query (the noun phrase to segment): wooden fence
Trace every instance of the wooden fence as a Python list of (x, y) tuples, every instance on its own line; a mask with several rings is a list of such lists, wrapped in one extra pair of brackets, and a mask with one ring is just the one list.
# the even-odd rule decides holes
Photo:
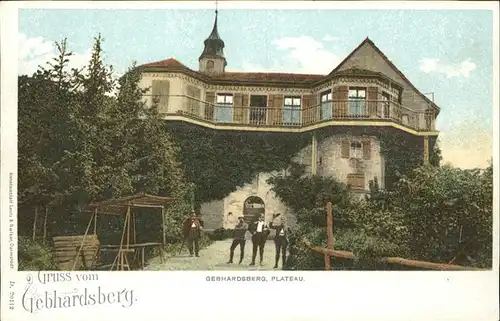
[[(327, 227), (327, 248), (312, 245), (308, 240), (303, 240), (308, 248), (317, 253), (324, 254), (325, 270), (332, 270), (331, 262), (331, 258), (357, 259), (353, 252), (335, 250), (334, 246), (333, 221), (332, 202), (327, 202), (327, 215), (326, 219)], [(404, 266), (429, 270), (483, 270), (476, 268), (450, 264), (411, 260), (398, 257), (384, 257), (377, 260), (381, 263), (399, 264)]]

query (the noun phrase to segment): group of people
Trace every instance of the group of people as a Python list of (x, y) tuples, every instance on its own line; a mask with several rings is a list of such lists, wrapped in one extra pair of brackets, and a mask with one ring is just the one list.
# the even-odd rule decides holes
[[(240, 253), (239, 264), (241, 264), (244, 258), (244, 252), (246, 241), (246, 235), (247, 231), (251, 233), (251, 237), (253, 248), (252, 258), (250, 266), (254, 266), (256, 263), (257, 252), (259, 252), (259, 264), (262, 265), (265, 245), (272, 229), (276, 230), (276, 234), (274, 238), (275, 248), (275, 263), (274, 268), (278, 268), (280, 256), (282, 259), (282, 266), (286, 261), (286, 253), (288, 242), (288, 233), (283, 220), (278, 224), (273, 224), (274, 219), (281, 214), (273, 214), (273, 221), (267, 224), (264, 219), (264, 215), (262, 215), (255, 221), (249, 224), (246, 223), (243, 216), (238, 217), (238, 222), (233, 231), (233, 241), (230, 247), (230, 256), (228, 264), (232, 264), (235, 250), (239, 245)], [(199, 241), (203, 227), (203, 222), (199, 216), (193, 211), (192, 215), (184, 221), (183, 231), (190, 255), (199, 257)]]
[[(264, 215), (261, 215), (258, 220), (249, 224), (246, 224), (243, 216), (239, 216), (239, 223), (235, 226), (233, 234), (233, 241), (230, 248), (230, 260), (226, 263), (230, 264), (233, 263), (234, 251), (239, 244), (240, 250), (240, 257), (239, 264), (241, 264), (243, 260), (246, 241), (246, 232), (249, 231), (252, 235), (251, 239), (253, 247), (252, 259), (250, 265), (254, 267), (258, 250), (259, 253), (259, 264), (262, 265), (265, 244), (267, 239), (270, 234), (270, 229), (275, 229), (276, 233), (274, 240), (276, 252), (275, 255), (275, 263), (274, 268), (278, 268), (279, 259), (282, 257), (282, 264), (286, 263), (286, 251), (288, 243), (287, 232), (283, 219), (279, 225), (274, 225), (272, 221), (268, 226), (264, 219)], [(274, 218), (280, 214), (276, 214), (272, 217)]]

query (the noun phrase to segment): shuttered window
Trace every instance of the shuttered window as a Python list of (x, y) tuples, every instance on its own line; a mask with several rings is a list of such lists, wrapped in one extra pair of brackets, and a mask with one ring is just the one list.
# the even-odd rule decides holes
[(371, 159), (371, 141), (367, 139), (362, 141), (354, 140), (343, 140), (341, 143), (341, 158), (352, 158), (359, 159), (363, 158), (363, 159), (367, 160)]
[(161, 112), (167, 112), (168, 105), (169, 91), (169, 81), (167, 80), (153, 80), (152, 83), (152, 94), (154, 101), (152, 101), (157, 103), (158, 111)]
[(363, 154), (362, 145), (359, 141), (352, 141), (350, 144), (350, 158), (353, 158), (358, 159), (362, 158), (362, 152)]

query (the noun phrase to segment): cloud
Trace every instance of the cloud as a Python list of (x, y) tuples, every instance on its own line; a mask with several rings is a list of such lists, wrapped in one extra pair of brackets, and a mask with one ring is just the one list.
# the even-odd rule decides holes
[(439, 133), (439, 144), (442, 151), (443, 163), (451, 163), (453, 166), (463, 168), (484, 168), (488, 166), (493, 154), (493, 138), (492, 129), (489, 130), (480, 124), (480, 120), (476, 121), (472, 118), (461, 123), (454, 125), (446, 132)]
[(325, 35), (322, 39), (322, 41), (327, 42), (339, 40), (341, 38), (329, 35)]
[[(22, 75), (26, 74), (31, 75), (36, 72), (39, 66), (47, 67), (47, 62), (52, 61), (52, 59), (58, 56), (57, 49), (54, 42), (47, 40), (42, 37), (35, 37), (31, 38), (22, 33), (18, 33), (18, 74)], [(83, 53), (73, 52), (73, 55), (69, 58), (68, 68), (81, 68), (89, 62), (91, 55), (91, 49), (89, 49)]]
[(456, 77), (461, 77), (468, 78), (472, 71), (476, 70), (476, 64), (469, 59), (463, 61), (459, 63), (448, 64), (440, 62), (440, 60), (435, 58), (425, 58), (420, 60), (420, 64), (419, 69), (425, 73), (429, 73), (434, 72), (444, 74), (449, 78)]
[[(272, 42), (276, 50), (280, 51), (280, 58), (274, 61), (271, 67), (267, 67), (247, 61), (242, 63), (242, 69), (238, 71), (255, 72), (280, 72), (310, 74), (327, 74), (337, 66), (341, 60), (338, 55), (324, 47), (323, 43), (309, 36), (304, 36), (300, 37), (288, 37), (277, 39)], [(333, 41), (338, 39), (328, 35), (323, 38), (323, 41)]]
[(297, 62), (298, 66), (297, 72), (317, 74), (325, 74), (329, 72), (340, 63), (341, 60), (338, 55), (324, 48), (322, 43), (309, 36), (304, 36), (300, 37), (286, 37), (272, 41), (278, 50), (282, 50), (288, 52), (286, 57), (291, 60)]

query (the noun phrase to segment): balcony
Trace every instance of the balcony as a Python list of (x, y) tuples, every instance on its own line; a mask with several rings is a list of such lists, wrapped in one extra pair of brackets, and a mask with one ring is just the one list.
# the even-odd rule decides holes
[(211, 127), (238, 127), (234, 129), (266, 130), (277, 129), (281, 131), (299, 132), (311, 129), (333, 125), (348, 126), (393, 126), (413, 133), (435, 131), (435, 113), (430, 111), (424, 112), (417, 112), (391, 101), (353, 100), (336, 100), (300, 109), (283, 107), (279, 108), (271, 107), (246, 107), (221, 104), (213, 104), (194, 98), (182, 95), (170, 96), (168, 102), (168, 113), (162, 113), (166, 119), (179, 120), (190, 120), (201, 125), (205, 124)]

